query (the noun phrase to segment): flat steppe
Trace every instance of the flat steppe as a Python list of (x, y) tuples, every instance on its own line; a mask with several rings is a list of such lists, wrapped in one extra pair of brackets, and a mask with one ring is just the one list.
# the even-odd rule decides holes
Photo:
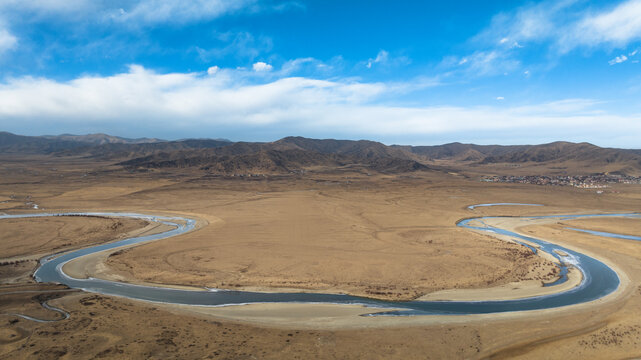
[(98, 217), (60, 216), (62, 217), (53, 217), (26, 219), (22, 218), (1, 220), (0, 235), (0, 247), (2, 251), (0, 258), (0, 278), (3, 284), (29, 282), (33, 281), (30, 274), (37, 268), (39, 259), (48, 255), (124, 238), (124, 236), (132, 234), (135, 230), (145, 228), (151, 224), (141, 220), (121, 218), (117, 219)]
[[(553, 264), (515, 244), (455, 227), (459, 219), (487, 215), (537, 215), (636, 211), (641, 197), (641, 186), (616, 186), (601, 194), (585, 189), (484, 183), (465, 175), (434, 171), (399, 175), (367, 174), (348, 170), (311, 172), (301, 175), (240, 178), (220, 177), (189, 170), (132, 172), (80, 158), (73, 161), (50, 158), (8, 159), (0, 167), (0, 212), (15, 213), (35, 212), (32, 202), (48, 211), (120, 211), (191, 216), (204, 225), (192, 233), (128, 249), (106, 259), (105, 266), (116, 276), (134, 282), (246, 289), (339, 292), (393, 300), (411, 299), (443, 289), (480, 289), (525, 281), (549, 281), (555, 277)], [(417, 358), (540, 357), (618, 358), (640, 356), (641, 296), (637, 288), (641, 282), (641, 244), (628, 240), (604, 239), (565, 230), (565, 225), (638, 235), (639, 221), (610, 219), (592, 223), (588, 219), (519, 229), (523, 232), (579, 248), (615, 264), (630, 280), (630, 285), (614, 300), (549, 311), (428, 321), (402, 320), (354, 328), (306, 326), (304, 321), (275, 324), (250, 319), (262, 316), (255, 307), (232, 307), (213, 314), (74, 291), (61, 293), (57, 286), (20, 284), (2, 285), (0, 298), (0, 358), (94, 357), (197, 358)], [(19, 242), (25, 250), (12, 256), (49, 251), (42, 244), (87, 245), (145, 229), (145, 223), (125, 224), (122, 219), (87, 219), (79, 229), (75, 218), (56, 218), (55, 226), (44, 219), (34, 223), (34, 234), (22, 232), (24, 220), (2, 223), (2, 231), (14, 240), (2, 240), (3, 255)], [(306, 319), (310, 312), (326, 318), (352, 316), (367, 310), (338, 308), (316, 308), (306, 310), (266, 308)], [(19, 313), (55, 318), (58, 313), (47, 314), (38, 303), (50, 299), (49, 304), (65, 309), (71, 316), (65, 321), (38, 323), (6, 314)], [(467, 205), (496, 202), (540, 203), (546, 207), (503, 206), (468, 210)], [(88, 236), (98, 228), (107, 230), (105, 239)], [(108, 232), (114, 222), (123, 224), (118, 231)], [(49, 230), (58, 227), (64, 236), (58, 236)]]

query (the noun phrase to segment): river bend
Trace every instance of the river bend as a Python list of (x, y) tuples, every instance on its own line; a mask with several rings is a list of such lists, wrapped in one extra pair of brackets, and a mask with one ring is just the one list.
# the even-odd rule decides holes
[[(44, 258), (34, 274), (36, 281), (59, 283), (89, 292), (117, 296), (146, 301), (175, 304), (203, 306), (223, 306), (256, 303), (312, 303), (357, 304), (391, 310), (372, 315), (404, 316), (425, 315), (463, 315), (538, 310), (573, 305), (596, 300), (614, 292), (620, 285), (620, 279), (616, 272), (600, 260), (570, 249), (532, 237), (524, 236), (514, 232), (485, 224), (486, 217), (462, 220), (456, 225), (472, 230), (509, 236), (534, 251), (544, 251), (557, 258), (561, 268), (561, 277), (549, 286), (554, 286), (565, 281), (568, 266), (573, 266), (580, 270), (583, 276), (581, 283), (572, 289), (548, 295), (509, 300), (471, 301), (414, 301), (398, 302), (378, 300), (342, 294), (253, 292), (211, 289), (203, 290), (190, 290), (138, 285), (92, 278), (86, 279), (76, 279), (64, 273), (62, 269), (65, 263), (83, 256), (106, 250), (168, 238), (192, 231), (197, 221), (189, 218), (145, 215), (141, 214), (112, 212), (108, 213), (51, 213), (8, 215), (0, 215), (0, 219), (15, 218), (30, 218), (52, 216), (96, 216), (137, 218), (173, 226), (172, 230), (157, 234), (130, 238), (123, 240), (89, 247)], [(558, 215), (538, 217), (522, 217), (523, 219), (554, 218), (561, 220), (591, 217), (639, 217), (639, 214), (593, 214), (589, 215)], [(538, 248), (533, 247), (528, 244), (536, 244)], [(563, 257), (559, 253), (568, 254)]]

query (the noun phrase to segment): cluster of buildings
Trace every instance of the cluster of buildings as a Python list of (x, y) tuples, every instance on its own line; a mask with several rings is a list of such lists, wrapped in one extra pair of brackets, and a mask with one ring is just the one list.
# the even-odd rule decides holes
[(595, 189), (607, 188), (612, 184), (641, 184), (641, 177), (610, 174), (598, 174), (596, 175), (555, 176), (539, 175), (517, 176), (493, 176), (483, 177), (481, 181), (490, 182), (515, 183), (526, 184), (545, 185), (572, 186), (580, 188)]

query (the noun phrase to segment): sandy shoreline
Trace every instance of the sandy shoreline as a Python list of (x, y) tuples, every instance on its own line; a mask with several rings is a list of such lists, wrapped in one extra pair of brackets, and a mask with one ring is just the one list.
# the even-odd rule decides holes
[[(616, 271), (620, 279), (620, 285), (613, 293), (594, 301), (569, 306), (540, 310), (485, 314), (448, 316), (438, 315), (405, 317), (393, 316), (361, 316), (381, 311), (376, 308), (369, 308), (357, 305), (327, 304), (254, 304), (219, 307), (201, 307), (164, 304), (163, 306), (176, 311), (217, 317), (240, 322), (280, 328), (296, 327), (314, 329), (350, 329), (418, 326), (440, 324), (512, 319), (545, 315), (564, 314), (574, 311), (580, 312), (586, 309), (611, 304), (615, 306), (630, 290), (630, 279), (621, 269), (611, 262), (587, 251), (563, 244), (564, 246), (598, 259)], [(543, 287), (540, 282), (525, 282), (484, 289), (457, 289), (440, 291), (425, 295), (421, 300), (504, 300), (532, 296), (546, 295), (568, 290), (579, 285), (583, 276), (577, 269), (571, 268), (568, 274), (568, 281), (564, 284), (552, 287)], [(524, 221), (519, 218), (502, 218), (492, 224), (522, 234), (517, 230), (524, 226), (533, 225), (533, 221), (538, 225), (553, 223), (557, 219), (539, 219), (531, 221)], [(508, 238), (494, 233), (493, 237)], [(555, 260), (550, 254), (539, 252)]]
[[(104, 262), (111, 253), (139, 245), (135, 244), (130, 246), (107, 250), (84, 256), (71, 261), (65, 264), (62, 269), (65, 273), (74, 278), (85, 279), (89, 277), (99, 278), (103, 278), (107, 280), (124, 281), (122, 277), (112, 274), (104, 264)], [(113, 239), (116, 241), (127, 238), (149, 235), (165, 232), (175, 228), (172, 226), (153, 222), (143, 228), (135, 230), (125, 234), (118, 239)]]
[[(582, 279), (582, 273), (575, 269), (571, 269), (568, 274), (568, 281), (560, 285), (552, 287), (544, 287), (541, 281), (531, 280), (509, 283), (490, 288), (470, 289), (446, 289), (426, 294), (416, 299), (420, 301), (460, 301), (507, 300), (546, 295), (566, 291), (579, 285)], [(207, 288), (176, 284), (162, 284), (147, 282), (131, 278), (119, 273), (108, 267), (105, 263), (111, 253), (139, 246), (142, 244), (132, 244), (134, 245), (104, 251), (92, 254), (70, 261), (63, 266), (63, 271), (68, 275), (75, 278), (96, 278), (113, 281), (118, 281), (141, 285), (173, 288), (187, 290), (202, 290)], [(307, 289), (283, 287), (271, 287), (245, 286), (237, 289), (242, 291), (277, 292), (335, 293), (345, 295), (345, 291), (331, 291), (331, 289)], [(145, 228), (132, 232), (127, 236), (136, 236), (149, 235), (169, 230), (172, 228), (164, 224), (152, 223)], [(511, 237), (498, 234), (491, 235), (507, 242), (515, 242)], [(540, 255), (554, 262), (558, 262), (556, 258), (544, 252), (539, 252)], [(510, 222), (509, 227), (513, 228), (514, 224)], [(507, 224), (501, 221), (501, 227)], [(517, 219), (507, 218), (513, 222)]]
[(543, 287), (541, 281), (530, 280), (512, 283), (490, 288), (478, 289), (457, 289), (443, 290), (431, 293), (421, 297), (416, 300), (427, 301), (482, 301), (519, 299), (523, 298), (548, 295), (567, 291), (580, 285), (583, 277), (581, 272), (574, 268), (570, 268), (568, 274), (568, 280), (562, 284), (550, 287)]
[[(494, 319), (527, 316), (534, 313), (547, 313), (561, 310), (566, 311), (568, 307), (531, 311), (494, 314), (451, 316), (422, 316), (412, 317), (362, 316), (368, 314), (391, 310), (352, 305), (337, 304), (261, 303), (255, 304), (217, 307), (159, 304), (172, 311), (185, 312), (202, 316), (212, 316), (234, 321), (259, 324), (267, 326), (284, 327), (296, 326), (301, 328), (328, 329), (406, 326)], [(543, 287), (541, 281), (527, 281), (512, 283), (490, 288), (476, 289), (455, 289), (439, 291), (427, 294), (419, 299), (424, 301), (443, 300), (459, 301), (490, 300), (504, 300), (545, 295), (568, 290), (580, 284), (582, 279), (581, 271), (571, 268), (568, 275), (568, 281), (561, 285), (550, 287)], [(113, 250), (109, 250), (77, 259), (65, 265), (63, 270), (71, 276), (79, 278), (93, 277), (119, 281), (126, 281), (142, 285), (162, 286), (190, 290), (202, 290), (202, 288), (176, 285), (162, 285), (139, 282), (134, 282), (110, 271), (103, 263)], [(618, 298), (627, 289), (628, 279), (617, 270), (621, 278), (621, 286), (613, 293), (602, 299), (592, 302), (570, 306), (577, 309)], [(516, 218), (500, 218), (491, 224), (514, 231), (524, 226), (533, 225), (533, 221), (526, 221)], [(276, 292), (289, 291), (304, 292), (299, 289), (253, 288), (255, 290)], [(539, 225), (553, 222), (557, 219), (538, 219), (534, 222)], [(492, 235), (507, 241), (511, 241), (508, 237), (501, 235)], [(160, 231), (158, 226), (144, 231)]]

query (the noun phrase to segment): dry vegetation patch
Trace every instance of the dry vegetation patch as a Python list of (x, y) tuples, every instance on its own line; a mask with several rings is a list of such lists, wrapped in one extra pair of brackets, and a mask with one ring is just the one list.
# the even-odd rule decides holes
[(441, 200), (427, 194), (417, 197), (412, 188), (361, 188), (355, 186), (349, 191), (338, 189), (219, 193), (203, 190), (197, 191), (179, 190), (183, 199), (212, 199), (207, 212), (221, 218), (223, 224), (206, 227), (195, 233), (164, 240), (114, 254), (106, 262), (114, 271), (129, 278), (149, 282), (237, 289), (293, 289), (319, 291), (344, 292), (356, 295), (393, 300), (409, 300), (440, 289), (485, 287), (529, 279), (547, 281), (554, 277), (555, 265), (539, 257), (523, 246), (476, 234), (456, 227), (454, 223), (433, 225)]
[(39, 258), (46, 255), (119, 239), (126, 234), (132, 231), (147, 226), (148, 222), (143, 220), (120, 218), (113, 218), (90, 216), (59, 216), (55, 217), (6, 219), (0, 219), (0, 246), (2, 257), (0, 261), (0, 282), (5, 283), (14, 283), (28, 281), (30, 272), (34, 270), (38, 263)]

